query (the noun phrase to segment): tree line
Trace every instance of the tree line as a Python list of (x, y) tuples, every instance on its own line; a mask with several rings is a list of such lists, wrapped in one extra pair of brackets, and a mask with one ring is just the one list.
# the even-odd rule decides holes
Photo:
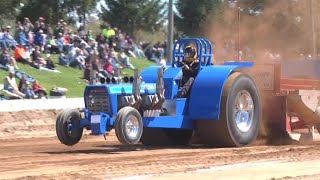
[[(40, 16), (44, 17), (48, 23), (55, 25), (60, 18), (70, 23), (85, 22), (92, 13), (97, 13), (100, 19), (107, 22), (112, 26), (132, 34), (138, 31), (142, 31), (155, 32), (162, 28), (167, 20), (168, 7), (168, 1), (158, 0), (49, 0), (0, 0), (0, 23), (4, 24), (2, 21), (9, 19), (16, 20), (23, 20), (24, 17), (28, 17), (31, 21), (35, 21)], [(285, 45), (280, 43), (274, 43), (278, 40), (285, 37), (288, 43), (295, 41), (297, 36), (301, 35), (301, 41), (309, 41), (309, 36), (308, 32), (309, 26), (307, 1), (277, 0), (240, 0), (235, 6), (241, 7), (242, 28), (246, 30), (247, 34), (257, 40), (270, 40), (268, 43), (271, 46), (276, 45), (280, 48)], [(195, 36), (207, 36), (211, 34), (223, 34), (233, 35), (237, 34), (237, 7), (230, 8), (232, 1), (228, 0), (174, 0), (175, 10), (175, 32), (180, 35)], [(101, 12), (97, 8), (101, 1), (104, 1), (105, 6), (101, 6)], [(275, 41), (271, 41), (269, 35), (276, 36)], [(258, 27), (264, 27), (260, 24), (268, 26), (257, 31)], [(256, 35), (264, 31), (264, 36)], [(244, 43), (249, 38), (243, 38)], [(258, 46), (252, 42), (252, 46)]]
[[(69, 23), (84, 22), (90, 14), (97, 13), (101, 19), (111, 24), (112, 26), (117, 27), (131, 33), (140, 30), (149, 31), (151, 32), (159, 30), (163, 25), (167, 18), (167, 9), (168, 2), (160, 0), (104, 0), (106, 6), (101, 6), (101, 12), (98, 12), (97, 7), (100, 1), (101, 0), (17, 0), (0, 0), (0, 18), (2, 19), (23, 20), (24, 17), (28, 17), (32, 21), (36, 21), (40, 15), (45, 18), (48, 23), (55, 24), (60, 19), (66, 19)], [(176, 0), (175, 5), (178, 12), (176, 12), (176, 23), (177, 30), (187, 33), (194, 33), (199, 26), (205, 19), (207, 15), (221, 4), (221, 0), (204, 0), (200, 1), (186, 0)]]

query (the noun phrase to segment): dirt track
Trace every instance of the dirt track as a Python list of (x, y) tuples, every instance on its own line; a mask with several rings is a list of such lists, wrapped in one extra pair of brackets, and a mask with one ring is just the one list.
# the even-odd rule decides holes
[[(96, 137), (85, 135), (79, 144), (72, 147), (67, 147), (60, 144), (54, 136), (54, 120), (49, 118), (42, 113), (38, 112), (33, 113), (33, 120), (29, 120), (29, 125), (20, 121), (23, 126), (18, 126), (20, 118), (12, 118), (12, 114), (1, 114), (0, 125), (4, 125), (4, 116), (14, 124), (15, 128), (11, 127), (7, 125), (5, 132), (0, 135), (0, 179), (108, 179), (124, 177), (140, 177), (135, 179), (182, 179), (269, 179), (274, 178), (291, 179), (291, 177), (302, 179), (320, 179), (320, 159), (319, 155), (320, 143), (315, 143), (311, 145), (267, 146), (257, 146), (241, 148), (227, 149), (217, 149), (200, 146), (174, 147), (153, 148), (140, 145), (132, 146), (124, 146), (119, 144), (113, 132), (111, 132), (106, 141), (100, 136)], [(41, 121), (34, 117), (38, 114), (45, 118)], [(42, 132), (38, 134), (33, 131), (44, 128)], [(56, 112), (49, 112), (49, 116), (56, 114)], [(46, 121), (47, 125), (43, 125)], [(23, 134), (27, 134), (24, 138)]]

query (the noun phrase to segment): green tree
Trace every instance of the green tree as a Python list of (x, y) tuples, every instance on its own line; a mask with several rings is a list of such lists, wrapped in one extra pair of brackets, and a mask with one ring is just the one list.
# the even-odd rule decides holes
[(99, 0), (65, 0), (65, 5), (68, 9), (69, 12), (76, 12), (79, 17), (79, 22), (82, 22), (85, 29), (87, 19), (87, 15), (96, 11), (96, 7)]
[(115, 27), (117, 27), (133, 35), (138, 30), (154, 31), (158, 30), (161, 26), (163, 21), (162, 16), (163, 18), (163, 9), (165, 5), (161, 0), (105, 0), (107, 7), (102, 9), (104, 10), (101, 15), (102, 19), (110, 24)]
[[(0, 0), (0, 23), (3, 24), (5, 20), (6, 21), (15, 19), (15, 16), (19, 13), (20, 9), (24, 4), (24, 0)], [(20, 4), (21, 3), (23, 4)]]
[[(39, 16), (45, 17), (48, 23), (54, 24), (60, 19), (70, 20), (68, 21), (71, 22), (80, 21), (84, 22), (87, 18), (87, 14), (94, 11), (97, 4), (98, 0), (49, 0), (51, 1), (45, 0), (26, 0), (26, 5), (22, 8), (20, 13), (17, 19), (23, 19), (23, 17), (29, 17), (29, 19), (33, 21), (37, 20)], [(19, 1), (15, 0), (13, 1)], [(12, 1), (7, 1), (10, 2)]]
[(201, 0), (197, 1), (193, 0), (177, 0), (176, 5), (177, 11), (178, 9), (178, 13), (175, 17), (175, 25), (177, 29), (187, 35), (193, 36), (202, 34), (201, 33), (200, 28), (201, 28), (201, 24), (205, 21), (209, 14), (216, 14), (213, 12), (218, 12), (222, 4), (223, 4), (221, 0)]
[(22, 20), (24, 17), (28, 17), (31, 21), (35, 21), (41, 16), (45, 18), (48, 23), (54, 24), (61, 18), (65, 18), (67, 14), (63, 4), (61, 1), (57, 0), (49, 0), (51, 1), (45, 0), (29, 0), (26, 4), (21, 10), (20, 15), (19, 13), (18, 19)]

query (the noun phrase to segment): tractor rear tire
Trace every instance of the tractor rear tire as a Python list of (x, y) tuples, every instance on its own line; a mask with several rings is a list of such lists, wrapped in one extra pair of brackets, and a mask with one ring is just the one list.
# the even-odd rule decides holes
[(144, 130), (141, 138), (140, 141), (143, 145), (156, 146), (161, 146), (180, 145), (188, 145), (190, 140), (192, 136), (193, 131), (192, 130), (184, 129), (178, 129), (158, 128), (144, 128)]
[(140, 139), (143, 132), (143, 123), (142, 118), (139, 112), (134, 108), (130, 106), (123, 107), (125, 108), (120, 109), (116, 118), (115, 125), (115, 132), (118, 139), (122, 144), (131, 145), (138, 143)]
[[(197, 126), (201, 142), (209, 146), (222, 147), (239, 147), (248, 145), (253, 142), (257, 138), (262, 111), (259, 91), (253, 79), (246, 74), (239, 72), (235, 72), (229, 76), (224, 87), (221, 101), (220, 120), (196, 120), (196, 126)], [(247, 122), (243, 122), (246, 118)], [(239, 103), (237, 107), (237, 102)]]
[(57, 136), (61, 143), (66, 145), (68, 146), (72, 146), (78, 143), (80, 140), (82, 136), (83, 132), (83, 128), (80, 127), (80, 119), (81, 119), (79, 111), (74, 109), (68, 109), (60, 112), (57, 118), (56, 123), (56, 132)]

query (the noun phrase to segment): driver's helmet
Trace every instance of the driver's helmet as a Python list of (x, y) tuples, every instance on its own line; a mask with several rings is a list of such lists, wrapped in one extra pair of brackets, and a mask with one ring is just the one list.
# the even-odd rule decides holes
[(190, 62), (192, 62), (196, 60), (197, 58), (197, 48), (194, 46), (196, 45), (190, 44), (188, 45), (187, 45), (184, 51), (184, 53), (185, 61)]

